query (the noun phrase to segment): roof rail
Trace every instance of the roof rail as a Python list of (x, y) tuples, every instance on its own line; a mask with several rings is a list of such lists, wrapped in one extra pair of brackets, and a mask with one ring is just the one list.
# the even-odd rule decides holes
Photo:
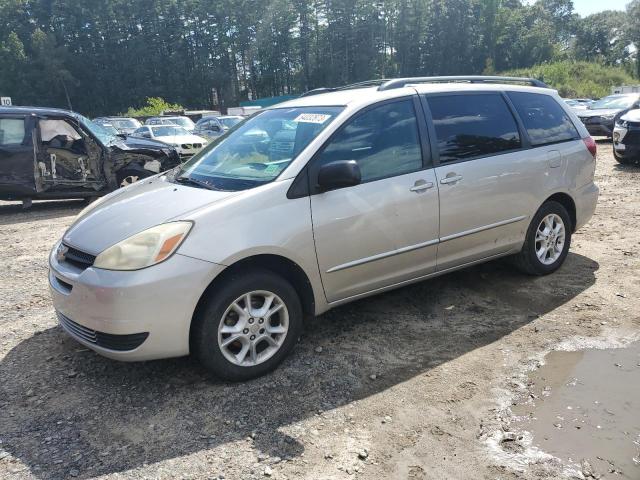
[(300, 95), (300, 97), (312, 96), (315, 95), (325, 93), (332, 92), (336, 90), (336, 88), (326, 87), (320, 87), (322, 88), (318, 88), (307, 91)]
[(309, 96), (336, 91), (367, 87), (381, 85), (389, 82), (393, 79), (374, 79), (355, 83), (342, 86), (338, 87), (323, 87), (310, 90), (300, 95), (302, 97)]
[(522, 83), (537, 87), (546, 88), (550, 88), (546, 83), (534, 78), (517, 77), (499, 76), (433, 76), (431, 77), (413, 77), (392, 79), (384, 83), (378, 87), (379, 91), (389, 90), (403, 87), (410, 84), (421, 83), (436, 83), (457, 82), (480, 83)]

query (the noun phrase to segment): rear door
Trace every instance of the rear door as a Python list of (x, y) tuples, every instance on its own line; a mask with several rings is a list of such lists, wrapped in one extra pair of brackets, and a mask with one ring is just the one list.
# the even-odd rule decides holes
[(26, 117), (17, 115), (1, 115), (0, 120), (0, 194), (28, 194), (36, 191), (34, 171), (35, 165), (35, 156), (33, 132), (35, 121), (31, 116)]
[(323, 164), (339, 160), (355, 160), (361, 169), (362, 182), (358, 185), (311, 195), (313, 230), (319, 268), (328, 302), (334, 302), (435, 272), (438, 235), (438, 197), (434, 172), (430, 165), (425, 141), (426, 133), (424, 118), (416, 115), (421, 109), (416, 96), (373, 105), (345, 122), (344, 126), (334, 135), (311, 163), (310, 176), (312, 186), (318, 168)]
[(461, 92), (442, 94), (431, 94), (424, 97), (427, 112), (430, 117), (430, 125), (436, 163), (435, 172), (440, 194), (440, 244), (438, 250), (438, 270), (443, 270), (507, 252), (522, 241), (526, 232), (537, 176), (544, 158), (522, 149), (527, 145), (505, 96), (500, 92)]

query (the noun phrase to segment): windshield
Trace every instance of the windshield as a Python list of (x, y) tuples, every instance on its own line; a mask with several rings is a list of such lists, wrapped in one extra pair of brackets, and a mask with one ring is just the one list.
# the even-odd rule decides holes
[(188, 178), (199, 182), (213, 189), (236, 191), (247, 189), (273, 181), (291, 162), (343, 109), (342, 107), (296, 107), (267, 110), (239, 124), (183, 165), (176, 177), (177, 180)]
[(192, 130), (193, 129), (195, 125), (189, 118), (185, 117), (174, 117), (167, 119), (174, 123), (184, 128)]
[(87, 118), (83, 116), (78, 114), (76, 117), (85, 128), (96, 137), (105, 145), (109, 145), (117, 141), (118, 141), (118, 137), (105, 128), (101, 125), (92, 121)]
[(119, 119), (117, 120), (112, 120), (112, 124), (117, 128), (139, 128), (141, 124), (137, 121), (133, 119)]
[(113, 125), (109, 124), (102, 124), (101, 127), (107, 131), (107, 132), (113, 134), (111, 135), (116, 135), (119, 133), (118, 131)]
[(629, 95), (625, 96), (610, 96), (606, 97), (594, 102), (590, 105), (590, 109), (624, 109), (628, 108), (632, 106), (634, 102), (638, 97), (634, 95)]
[(218, 118), (218, 119), (222, 124), (225, 128), (230, 128), (234, 126), (239, 123), (242, 119), (241, 117), (230, 117), (226, 118)]
[(156, 126), (154, 127), (150, 127), (152, 130), (153, 136), (157, 137), (168, 136), (175, 136), (190, 135), (190, 133), (183, 128), (179, 126)]

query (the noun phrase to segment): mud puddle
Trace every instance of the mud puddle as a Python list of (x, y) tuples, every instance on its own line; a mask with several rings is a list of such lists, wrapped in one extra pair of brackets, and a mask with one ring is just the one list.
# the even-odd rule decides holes
[(555, 351), (547, 355), (544, 366), (530, 374), (528, 387), (530, 392), (529, 400), (514, 407), (512, 412), (520, 418), (517, 423), (521, 429), (531, 432), (533, 436), (533, 444), (541, 450), (561, 459), (578, 465), (585, 478), (640, 479), (640, 341), (625, 348), (569, 352)]

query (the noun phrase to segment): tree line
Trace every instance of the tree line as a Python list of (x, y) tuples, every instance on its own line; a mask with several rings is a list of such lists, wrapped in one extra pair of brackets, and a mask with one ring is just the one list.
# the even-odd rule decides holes
[(88, 115), (113, 114), (143, 103), (146, 97), (160, 97), (191, 108), (210, 107), (217, 97), (218, 104), (231, 106), (249, 98), (301, 93), (310, 89), (387, 77), (492, 73), (560, 60), (584, 60), (623, 68), (640, 79), (640, 64), (635, 46), (640, 46), (640, 0), (632, 0), (626, 12), (608, 11), (582, 18), (575, 13), (572, 0), (539, 0), (534, 3), (510, 0), (136, 0), (0, 0), (0, 94), (13, 97), (15, 104), (71, 107)]

